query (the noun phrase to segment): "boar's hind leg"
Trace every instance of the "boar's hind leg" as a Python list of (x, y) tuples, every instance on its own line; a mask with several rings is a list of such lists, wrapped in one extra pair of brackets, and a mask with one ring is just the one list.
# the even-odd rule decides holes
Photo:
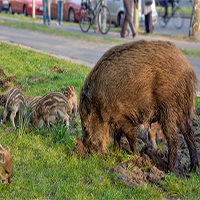
[(139, 152), (137, 146), (137, 132), (135, 127), (132, 122), (127, 121), (123, 124), (122, 129), (122, 131), (125, 135), (127, 138), (129, 142), (130, 147), (132, 151), (133, 152), (137, 155), (139, 156)]
[(194, 132), (191, 126), (187, 121), (184, 127), (183, 123), (180, 127), (180, 131), (183, 135), (185, 139), (189, 150), (191, 163), (190, 167), (190, 171), (196, 172), (196, 167), (199, 166), (197, 153), (196, 146), (194, 140)]
[(174, 121), (164, 120), (168, 122), (169, 123), (164, 122), (162, 125), (162, 130), (165, 136), (168, 143), (168, 170), (172, 172), (175, 165), (177, 153), (178, 147), (177, 132), (176, 127), (176, 123), (172, 122)]

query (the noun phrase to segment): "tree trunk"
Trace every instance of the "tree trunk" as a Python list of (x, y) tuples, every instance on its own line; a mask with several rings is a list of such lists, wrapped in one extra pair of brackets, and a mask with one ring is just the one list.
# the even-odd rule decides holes
[(189, 37), (193, 37), (200, 38), (200, 0), (194, 0), (192, 14), (190, 24)]

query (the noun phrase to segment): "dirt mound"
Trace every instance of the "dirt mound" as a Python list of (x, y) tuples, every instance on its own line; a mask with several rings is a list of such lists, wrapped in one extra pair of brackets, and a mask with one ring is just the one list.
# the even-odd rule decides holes
[(147, 181), (153, 182), (153, 183), (157, 182), (163, 178), (165, 177), (164, 172), (163, 172), (159, 170), (154, 166), (150, 168), (149, 167), (149, 172), (147, 172), (141, 171), (143, 170), (136, 166), (131, 170), (128, 170), (118, 165), (110, 169), (110, 172), (116, 175), (114, 178), (114, 181), (117, 181), (125, 183), (127, 186), (128, 187), (133, 187), (143, 183)]
[(49, 70), (49, 73), (65, 73), (66, 71), (66, 69), (62, 69), (58, 66), (54, 66), (54, 68)]
[(5, 76), (5, 74), (2, 68), (0, 68), (0, 77)]
[(13, 76), (8, 76), (10, 77), (7, 77), (0, 81), (0, 88), (2, 88), (4, 90), (9, 90), (10, 88), (11, 83), (15, 84), (14, 85), (14, 87), (17, 83), (17, 79)]
[(141, 168), (148, 168), (152, 166), (149, 156), (143, 153), (142, 153), (140, 157), (139, 155), (136, 159), (130, 160), (125, 161), (127, 162), (123, 162), (124, 166), (127, 167), (131, 165), (135, 166), (135, 165)]
[(46, 81), (42, 78), (39, 78), (36, 76), (32, 74), (32, 75), (29, 76), (27, 80), (27, 82), (29, 85), (33, 85), (39, 82), (44, 82)]
[(77, 154), (83, 156), (84, 158), (87, 154), (88, 150), (84, 145), (81, 139), (78, 137), (76, 140), (76, 150), (75, 150)]

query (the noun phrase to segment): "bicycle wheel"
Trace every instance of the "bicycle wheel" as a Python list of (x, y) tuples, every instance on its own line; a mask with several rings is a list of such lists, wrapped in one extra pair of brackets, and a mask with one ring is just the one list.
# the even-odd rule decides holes
[(184, 18), (184, 13), (182, 9), (179, 7), (174, 9), (176, 9), (176, 10), (173, 17), (173, 21), (174, 25), (177, 29), (181, 29), (184, 23), (184, 19), (183, 16)]
[(111, 23), (110, 11), (109, 10), (107, 6), (103, 5), (102, 6), (99, 10), (97, 15), (98, 19), (98, 25), (99, 29), (102, 34), (107, 34), (110, 29)]
[(79, 13), (79, 25), (80, 27), (83, 32), (87, 32), (90, 28), (91, 24), (91, 20), (90, 13), (89, 9), (88, 9), (81, 7)]
[(165, 28), (167, 24), (165, 18), (164, 19), (165, 13), (165, 8), (163, 7), (161, 7), (158, 12), (158, 21), (161, 27)]

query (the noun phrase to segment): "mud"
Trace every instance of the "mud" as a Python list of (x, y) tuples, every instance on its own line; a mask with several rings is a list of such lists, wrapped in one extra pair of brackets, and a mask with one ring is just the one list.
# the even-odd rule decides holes
[(3, 91), (7, 91), (12, 87), (13, 87), (17, 85), (17, 80), (14, 76), (10, 76), (6, 77), (6, 75), (2, 68), (0, 68), (0, 80), (1, 78), (0, 83), (0, 90)]
[(81, 139), (78, 137), (76, 140), (76, 147), (75, 151), (77, 154), (78, 155), (83, 156), (81, 157), (86, 157), (86, 156), (88, 152), (88, 150), (84, 145)]
[(14, 76), (10, 76), (5, 78), (1, 81), (0, 82), (0, 88), (4, 91), (6, 91), (10, 89), (11, 85), (12, 82), (14, 87), (15, 86), (17, 85), (17, 81), (15, 77)]
[(143, 170), (136, 166), (131, 170), (127, 170), (127, 169), (122, 167), (118, 165), (116, 165), (116, 166), (110, 169), (110, 173), (115, 174), (115, 176), (113, 180), (114, 182), (119, 181), (117, 182), (122, 182), (128, 187), (133, 187), (148, 181), (153, 183), (157, 183), (159, 181), (164, 178), (165, 175), (164, 172), (163, 172), (159, 170), (154, 166), (150, 167), (148, 172), (143, 171)]
[(49, 70), (49, 73), (65, 73), (66, 71), (66, 69), (62, 69), (58, 66), (54, 66), (54, 68)]
[(44, 82), (46, 81), (42, 78), (38, 78), (38, 77), (34, 75), (30, 75), (27, 80), (27, 82), (29, 85), (33, 85), (39, 82)]

